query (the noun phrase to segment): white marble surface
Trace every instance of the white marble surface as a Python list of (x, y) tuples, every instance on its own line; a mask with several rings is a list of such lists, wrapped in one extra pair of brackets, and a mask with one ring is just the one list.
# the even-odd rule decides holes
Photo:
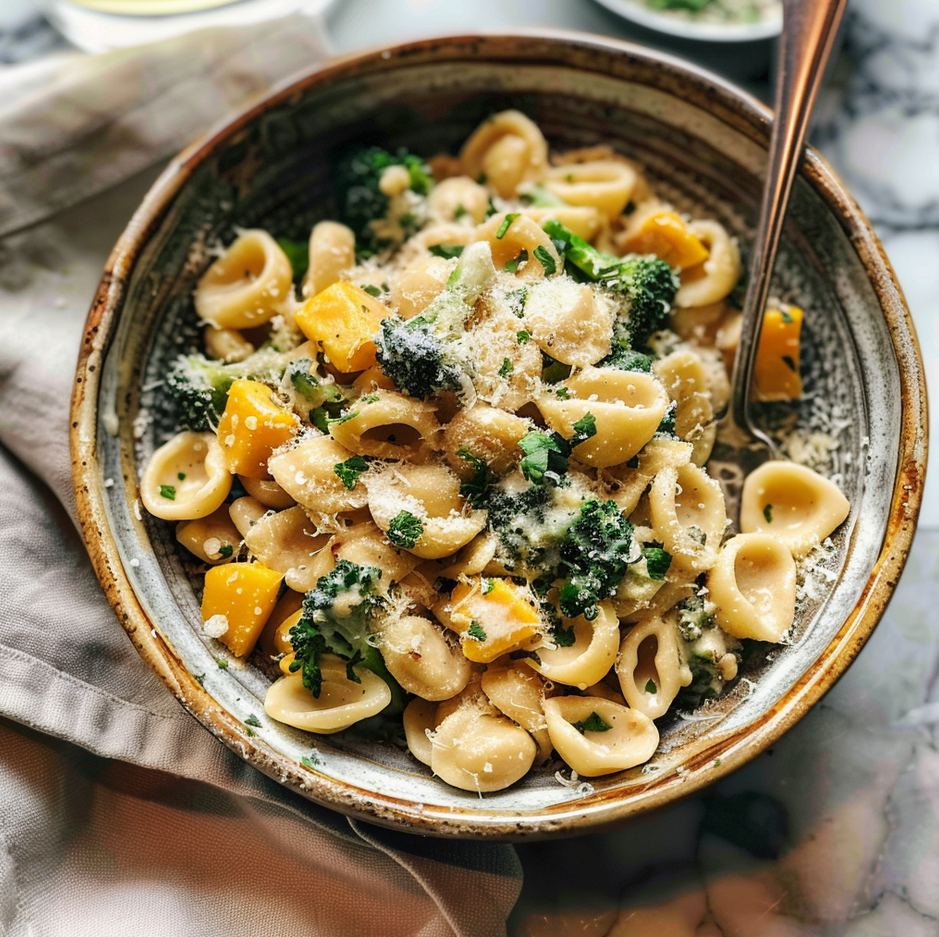
[[(930, 473), (920, 531), (903, 578), (884, 619), (851, 668), (831, 693), (775, 746), (734, 775), (669, 810), (660, 811), (616, 833), (517, 847), (527, 875), (522, 895), (509, 923), (513, 935), (614, 935), (620, 937), (933, 937), (939, 932), (939, 636), (933, 609), (939, 605), (939, 461), (936, 457)], [(904, 286), (920, 337), (928, 379), (939, 388), (939, 58), (939, 4), (933, 0), (851, 0), (842, 54), (813, 138), (839, 171), (875, 224)], [(507, 25), (562, 25), (629, 38), (646, 38), (590, 0), (507, 0), (460, 5), (431, 0), (338, 0), (327, 21), (338, 50), (421, 35)], [(710, 49), (707, 63), (745, 76), (753, 91), (767, 93), (761, 64), (714, 60)], [(51, 38), (36, 25), (23, 30), (21, 43), (11, 42), (0, 19), (0, 56), (12, 60), (27, 41), (40, 45)]]

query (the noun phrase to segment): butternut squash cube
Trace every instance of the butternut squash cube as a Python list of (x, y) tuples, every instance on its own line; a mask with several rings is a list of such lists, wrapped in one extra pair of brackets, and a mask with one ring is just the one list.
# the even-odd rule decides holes
[(257, 563), (239, 563), (213, 567), (206, 572), (202, 605), (202, 616), (208, 633), (226, 645), (235, 656), (244, 657), (252, 650), (277, 602), (282, 574)]
[(299, 421), (295, 414), (283, 406), (271, 389), (264, 384), (253, 380), (243, 379), (234, 382), (229, 391), (225, 409), (219, 421), (217, 435), (230, 472), (254, 479), (269, 478), (267, 463), (273, 450), (290, 440), (299, 429)]
[(624, 243), (623, 248), (626, 252), (642, 254), (654, 254), (674, 268), (685, 269), (699, 264), (708, 259), (709, 255), (708, 249), (700, 239), (690, 231), (686, 222), (675, 211), (660, 211), (652, 214), (643, 221), (637, 232)]
[(765, 314), (754, 370), (754, 389), (756, 398), (763, 401), (795, 400), (802, 396), (802, 385), (800, 371), (800, 335), (803, 316), (802, 309), (789, 305), (785, 310), (768, 309)]
[(448, 604), (450, 624), (460, 635), (463, 653), (469, 660), (479, 663), (489, 663), (507, 652), (521, 648), (542, 631), (543, 627), (539, 613), (527, 591), (509, 580), (497, 578), (485, 578), (479, 583), (460, 582), (454, 589)]
[(376, 364), (376, 347), (372, 338), (379, 329), (381, 321), (390, 314), (385, 306), (364, 290), (346, 281), (338, 281), (307, 300), (295, 314), (295, 321), (305, 335), (322, 349), (332, 365), (342, 373), (358, 372)]

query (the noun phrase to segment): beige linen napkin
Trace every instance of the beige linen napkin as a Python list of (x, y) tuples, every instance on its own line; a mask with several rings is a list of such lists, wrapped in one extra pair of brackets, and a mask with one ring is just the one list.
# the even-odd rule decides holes
[[(187, 715), (137, 655), (103, 596), (75, 528), (68, 453), (68, 405), (82, 325), (106, 255), (163, 159), (256, 92), (325, 54), (317, 23), (293, 16), (250, 32), (218, 31), (146, 49), (92, 58), (69, 56), (43, 70), (52, 83), (0, 108), (0, 268), (0, 900), (0, 933), (10, 937), (208, 935), (399, 935), (487, 937), (501, 934), (520, 889), (520, 864), (509, 846), (437, 841), (371, 827), (309, 804), (245, 764)], [(2, 101), (14, 101), (6, 75)]]

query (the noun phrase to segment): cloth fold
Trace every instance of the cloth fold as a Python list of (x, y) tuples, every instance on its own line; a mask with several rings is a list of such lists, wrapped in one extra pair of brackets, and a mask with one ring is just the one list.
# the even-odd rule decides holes
[(75, 361), (88, 307), (107, 254), (155, 174), (154, 165), (255, 94), (326, 53), (317, 22), (292, 16), (250, 31), (220, 30), (129, 53), (59, 60), (61, 71), (45, 93), (34, 90), (17, 100), (5, 79), (6, 106), (0, 106), (0, 258), (0, 551), (5, 569), (0, 578), (0, 934), (101, 936), (131, 930), (139, 937), (219, 933), (463, 937), (499, 935), (519, 894), (521, 871), (511, 846), (435, 840), (369, 826), (311, 804), (244, 763), (188, 715), (138, 656), (105, 600), (75, 526), (68, 449), (68, 411)]

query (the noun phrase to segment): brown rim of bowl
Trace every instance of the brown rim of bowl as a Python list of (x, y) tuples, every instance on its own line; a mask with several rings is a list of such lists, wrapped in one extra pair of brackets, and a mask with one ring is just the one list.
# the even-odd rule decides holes
[(378, 824), (425, 834), (466, 838), (508, 839), (593, 832), (687, 796), (748, 762), (793, 726), (838, 679), (858, 653), (882, 615), (908, 556), (920, 507), (926, 462), (926, 399), (922, 362), (910, 314), (881, 244), (851, 196), (818, 153), (808, 149), (800, 171), (842, 226), (867, 271), (882, 309), (898, 360), (903, 404), (896, 474), (886, 532), (880, 552), (858, 601), (820, 657), (775, 706), (743, 732), (722, 736), (696, 751), (680, 773), (674, 773), (625, 798), (617, 791), (598, 792), (569, 803), (529, 813), (502, 811), (499, 815), (412, 803), (335, 782), (284, 757), (218, 705), (183, 666), (144, 613), (122, 565), (107, 520), (97, 456), (97, 405), (100, 369), (139, 251), (195, 168), (218, 142), (236, 133), (261, 112), (308, 87), (380, 72), (403, 62), (413, 64), (479, 59), (570, 67), (647, 84), (697, 105), (766, 148), (772, 111), (732, 85), (679, 59), (623, 42), (568, 31), (521, 31), (424, 40), (337, 58), (292, 81), (216, 129), (174, 158), (151, 188), (110, 255), (87, 320), (73, 394), (71, 438), (74, 486), (81, 526), (94, 567), (115, 612), (139, 652), (190, 713), (222, 741), (257, 768), (314, 801)]

